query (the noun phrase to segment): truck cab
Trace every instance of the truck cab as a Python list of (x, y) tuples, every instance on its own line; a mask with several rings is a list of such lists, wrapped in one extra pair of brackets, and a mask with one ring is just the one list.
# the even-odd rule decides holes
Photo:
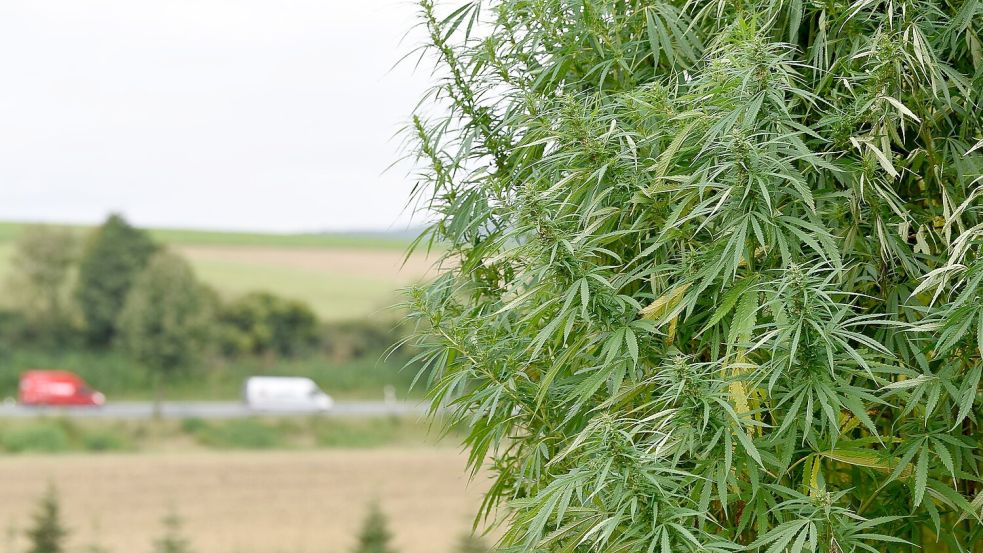
[(21, 375), (18, 394), (18, 400), (22, 405), (35, 406), (101, 406), (105, 404), (106, 397), (102, 393), (92, 389), (81, 377), (72, 372), (59, 370), (29, 370)]

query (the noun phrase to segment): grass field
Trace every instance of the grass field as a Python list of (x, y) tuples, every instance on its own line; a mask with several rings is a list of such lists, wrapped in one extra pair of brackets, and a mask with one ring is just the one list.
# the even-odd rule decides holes
[[(385, 249), (402, 251), (409, 242), (411, 234), (378, 232), (358, 233), (268, 233), (202, 230), (189, 229), (148, 229), (151, 235), (160, 242), (176, 245), (229, 245), (252, 246), (330, 248), (371, 249)], [(31, 222), (0, 222), (0, 242), (8, 242), (14, 240)], [(57, 225), (75, 230), (81, 234), (91, 230), (92, 226), (86, 225)]]
[(0, 419), (0, 451), (6, 454), (66, 453), (71, 452), (183, 452), (225, 450), (303, 450), (333, 448), (426, 447), (459, 442), (460, 435), (457, 428), (445, 434), (443, 427), (416, 415), (360, 418), (337, 418), (312, 415), (292, 417), (254, 417), (239, 419), (142, 419), (126, 420), (73, 418), (56, 416), (25, 419), (12, 418)]
[[(270, 234), (163, 229), (150, 229), (151, 234), (158, 240), (188, 257), (200, 278), (226, 297), (233, 297), (249, 291), (263, 290), (306, 302), (325, 320), (342, 320), (373, 316), (398, 302), (398, 289), (431, 275), (432, 259), (421, 253), (404, 258), (410, 239), (401, 235), (377, 234)], [(26, 224), (0, 222), (0, 283), (5, 281), (14, 241)], [(90, 227), (74, 226), (81, 236)]]
[(456, 537), (469, 529), (485, 482), (480, 478), (469, 484), (464, 472), (465, 456), (452, 448), (388, 448), (382, 449), (254, 452), (195, 452), (140, 454), (72, 455), (0, 457), (0, 486), (5, 496), (0, 505), (0, 524), (7, 529), (4, 551), (24, 551), (23, 530), (48, 483), (56, 485), (71, 534), (69, 551), (79, 551), (95, 542), (116, 553), (150, 551), (152, 540), (160, 534), (160, 520), (172, 507), (184, 520), (186, 533), (197, 553), (341, 553), (350, 551), (367, 505), (375, 499), (390, 519), (396, 549), (402, 553), (450, 553)]

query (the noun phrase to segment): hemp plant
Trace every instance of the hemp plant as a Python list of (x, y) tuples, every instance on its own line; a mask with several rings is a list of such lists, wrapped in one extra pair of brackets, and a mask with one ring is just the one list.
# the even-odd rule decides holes
[(983, 551), (983, 393), (983, 45), (983, 4), (978, 0), (475, 0), (443, 9), (421, 0), (422, 60), (435, 60), (434, 85), (407, 129), (420, 171), (413, 199), (433, 220), (415, 247), (440, 246), (446, 268), (433, 282), (410, 291), (407, 304), (419, 324), (415, 341), (435, 406), (447, 406), (450, 423), (465, 428), (471, 470), (492, 476), (480, 516), (502, 525), (500, 550), (530, 552), (724, 552)]

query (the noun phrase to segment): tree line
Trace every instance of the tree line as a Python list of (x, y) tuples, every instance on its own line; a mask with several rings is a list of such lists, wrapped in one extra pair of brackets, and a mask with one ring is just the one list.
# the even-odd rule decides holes
[(354, 357), (369, 351), (380, 351), (395, 341), (395, 328), (381, 323), (350, 323), (323, 324), (307, 304), (266, 292), (254, 292), (228, 300), (198, 279), (188, 261), (118, 215), (113, 215), (86, 236), (73, 229), (39, 225), (26, 228), (16, 241), (6, 285), (9, 308), (0, 313), (0, 339), (7, 347), (78, 348), (122, 351), (156, 374), (164, 377), (195, 366), (208, 356), (236, 357), (247, 356), (291, 357), (316, 351)]

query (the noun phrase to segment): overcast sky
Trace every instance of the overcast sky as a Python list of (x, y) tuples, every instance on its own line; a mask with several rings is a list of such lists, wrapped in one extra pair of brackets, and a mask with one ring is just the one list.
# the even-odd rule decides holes
[(420, 41), (420, 35), (403, 36), (414, 22), (415, 6), (404, 0), (1, 0), (0, 15), (0, 219), (94, 223), (111, 211), (120, 211), (139, 225), (285, 231), (384, 229), (404, 229), (412, 213), (403, 210), (412, 183), (405, 168), (383, 172), (400, 155), (394, 133), (403, 125), (427, 83), (428, 71), (406, 64), (391, 70), (394, 63)]

